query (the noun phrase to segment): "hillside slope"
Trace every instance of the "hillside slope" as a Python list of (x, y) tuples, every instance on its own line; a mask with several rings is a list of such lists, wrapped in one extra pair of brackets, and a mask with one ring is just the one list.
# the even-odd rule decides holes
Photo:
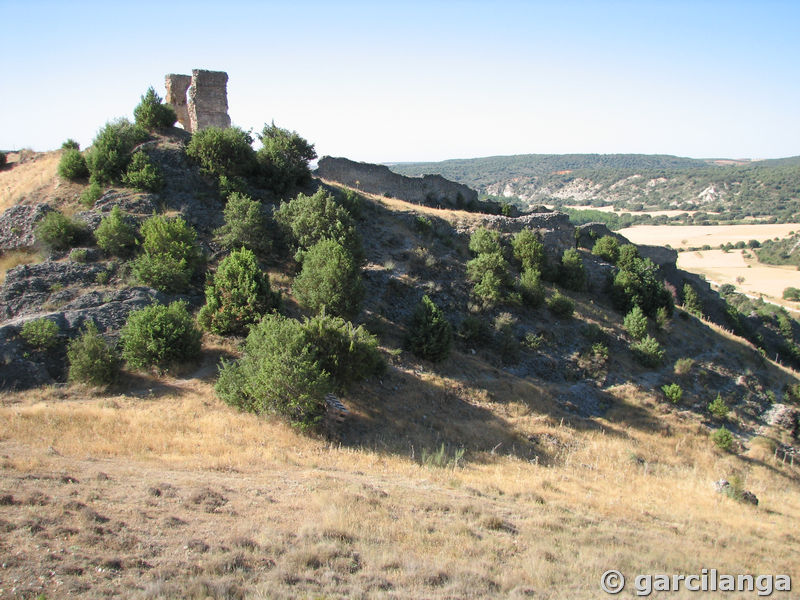
[(522, 206), (539, 204), (611, 206), (623, 211), (664, 210), (700, 211), (696, 214), (673, 217), (672, 221), (702, 224), (728, 222), (754, 217), (770, 222), (791, 222), (800, 216), (800, 161), (798, 157), (760, 161), (700, 160), (658, 155), (517, 155), (425, 163), (406, 163), (390, 166), (396, 172), (408, 175), (437, 173), (474, 187), (484, 194), (506, 198)]
[[(180, 598), (483, 598), (487, 597), (596, 598), (602, 572), (615, 567), (632, 579), (636, 573), (696, 573), (703, 564), (727, 573), (799, 574), (800, 546), (792, 526), (800, 516), (800, 471), (794, 461), (799, 432), (795, 373), (766, 359), (749, 343), (680, 309), (661, 327), (648, 330), (664, 349), (663, 360), (651, 368), (637, 362), (623, 320), (606, 291), (606, 277), (615, 268), (582, 249), (577, 251), (589, 277), (584, 292), (544, 283), (545, 297), (565, 296), (575, 304), (571, 318), (558, 318), (544, 305), (532, 307), (508, 298), (490, 308), (477, 305), (467, 275), (470, 235), (482, 226), (498, 232), (504, 245), (521, 228), (537, 229), (554, 257), (575, 245), (574, 228), (553, 212), (514, 218), (418, 206), (399, 199), (361, 195), (357, 228), (363, 244), (365, 300), (356, 320), (378, 336), (387, 371), (356, 384), (340, 397), (350, 411), (343, 422), (319, 433), (303, 434), (276, 417), (243, 413), (219, 400), (214, 390), (218, 360), (239, 357), (241, 339), (204, 333), (201, 359), (170, 375), (126, 369), (116, 385), (101, 390), (65, 384), (63, 355), (42, 362), (24, 354), (18, 335), (21, 323), (44, 314), (60, 321), (64, 338), (76, 335), (89, 311), (97, 309), (110, 336), (133, 307), (174, 298), (130, 283), (124, 262), (107, 257), (91, 244), (82, 264), (65, 252), (47, 255), (40, 266), (13, 269), (0, 290), (5, 368), (14, 354), (46, 384), (0, 394), (0, 550), (4, 556), (0, 596)], [(213, 238), (225, 207), (213, 182), (185, 157), (185, 134), (175, 131), (154, 139), (146, 149), (165, 174), (165, 190), (147, 195), (118, 185), (85, 211), (73, 196), (43, 198), (55, 208), (78, 213), (92, 227), (116, 204), (140, 220), (150, 213), (181, 214), (196, 227), (212, 273), (225, 253)], [(458, 333), (450, 356), (440, 364), (423, 360), (402, 349), (411, 314), (424, 293), (440, 305)], [(299, 317), (305, 315), (291, 288), (297, 269), (272, 220), (263, 234), (277, 242), (263, 267), (284, 295), (284, 313)], [(723, 426), (734, 434), (731, 452), (718, 449), (709, 436)], [(182, 298), (202, 306), (204, 274), (198, 274)], [(715, 417), (707, 407), (719, 394), (731, 412)], [(683, 396), (673, 404), (661, 389), (666, 384), (679, 384)], [(723, 478), (732, 482), (729, 495), (714, 492), (713, 483)], [(342, 189), (314, 180), (306, 192), (320, 185), (341, 200)], [(758, 506), (740, 502), (744, 489), (758, 496)], [(274, 208), (281, 196), (264, 193), (263, 200)]]

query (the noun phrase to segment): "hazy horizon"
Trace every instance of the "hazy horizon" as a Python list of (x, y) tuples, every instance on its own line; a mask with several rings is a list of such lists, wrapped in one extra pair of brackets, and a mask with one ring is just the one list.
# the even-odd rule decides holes
[(72, 137), (86, 147), (107, 120), (128, 117), (149, 85), (164, 95), (164, 75), (200, 68), (228, 71), (229, 113), (235, 125), (258, 131), (268, 122), (296, 131), (315, 145), (318, 154), (382, 163), (422, 162), (523, 154), (663, 154), (695, 158), (764, 159), (800, 156), (800, 82), (798, 71), (800, 6), (792, 2), (586, 2), (414, 2), (392, 5), (347, 1), (336, 3), (184, 2), (113, 5), (97, 2), (56, 3), (0, 1), (4, 17), (0, 30), (7, 52), (1, 75), (5, 91), (0, 119), (0, 148), (50, 150)]

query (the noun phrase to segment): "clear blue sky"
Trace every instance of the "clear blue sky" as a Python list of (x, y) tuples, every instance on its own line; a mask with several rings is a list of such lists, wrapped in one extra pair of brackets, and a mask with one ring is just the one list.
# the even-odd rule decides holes
[(86, 146), (106, 120), (128, 115), (150, 84), (164, 95), (164, 73), (190, 73), (192, 68), (227, 70), (230, 113), (235, 125), (258, 130), (268, 121), (297, 131), (317, 146), (317, 152), (373, 162), (428, 160), (522, 153), (664, 153), (696, 157), (780, 157), (800, 154), (800, 1), (677, 1), (424, 2), (203, 2), (49, 2), (0, 0), (0, 90), (0, 149), (27, 147), (47, 151), (71, 136)]

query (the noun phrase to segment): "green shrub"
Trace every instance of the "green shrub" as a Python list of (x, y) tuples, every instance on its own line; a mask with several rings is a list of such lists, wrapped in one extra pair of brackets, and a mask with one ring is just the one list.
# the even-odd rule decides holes
[(470, 251), (479, 256), (485, 254), (498, 254), (502, 255), (502, 248), (499, 233), (495, 231), (491, 231), (484, 228), (479, 228), (471, 234), (469, 245)]
[(352, 323), (341, 318), (322, 313), (311, 318), (306, 318), (302, 325), (305, 333), (307, 342), (314, 350), (319, 367), (330, 375), (337, 388), (342, 390), (352, 383), (380, 373), (385, 369), (385, 363), (378, 348), (378, 340), (362, 326), (355, 327)]
[(198, 164), (205, 172), (217, 176), (235, 177), (252, 175), (257, 169), (256, 154), (252, 147), (253, 140), (249, 133), (237, 127), (222, 128), (216, 127), (210, 127), (194, 132), (186, 150), (187, 156)]
[(495, 346), (501, 359), (504, 364), (513, 364), (519, 361), (520, 348), (520, 344), (514, 332), (514, 328), (517, 323), (517, 319), (513, 317), (509, 312), (500, 313), (494, 320), (495, 336)]
[(40, 318), (25, 322), (21, 329), (20, 335), (27, 345), (36, 350), (45, 351), (55, 346), (58, 341), (59, 329), (58, 325), (53, 321), (46, 318)]
[(544, 301), (545, 295), (545, 291), (544, 286), (541, 281), (541, 275), (539, 271), (534, 268), (525, 268), (519, 278), (518, 287), (525, 304), (531, 307), (536, 307), (541, 306)]
[(631, 310), (625, 317), (623, 323), (624, 328), (633, 339), (638, 340), (642, 339), (647, 334), (648, 324), (647, 317), (639, 306), (634, 306)]
[(6, 166), (7, 162), (7, 157), (6, 153), (2, 152), (0, 152), (0, 169), (1, 169)]
[(91, 209), (99, 198), (103, 196), (103, 188), (98, 182), (91, 182), (89, 186), (82, 192), (79, 201), (84, 207)]
[(591, 347), (591, 356), (597, 360), (604, 362), (608, 360), (609, 356), (609, 351), (608, 346), (600, 342), (594, 342)]
[(683, 392), (681, 386), (676, 383), (672, 383), (667, 385), (663, 385), (661, 388), (667, 399), (671, 401), (673, 404), (677, 404), (681, 400)]
[(592, 254), (601, 258), (609, 263), (616, 264), (619, 258), (620, 250), (619, 240), (613, 236), (607, 235), (597, 240), (592, 249)]
[(164, 181), (160, 171), (157, 167), (144, 152), (140, 151), (134, 153), (126, 171), (122, 178), (123, 183), (128, 186), (145, 191), (155, 192), (163, 188)]
[(185, 290), (201, 260), (201, 254), (196, 242), (196, 231), (179, 216), (171, 219), (158, 215), (154, 215), (146, 220), (141, 227), (143, 253), (136, 258), (133, 264), (133, 275), (142, 283), (153, 287), (163, 292), (171, 291), (178, 292)]
[(218, 176), (218, 189), (220, 196), (223, 200), (227, 201), (232, 194), (236, 193), (246, 195), (248, 191), (248, 187), (247, 180), (240, 176), (233, 176), (229, 177), (225, 175)]
[(571, 318), (574, 312), (574, 302), (568, 297), (563, 295), (559, 292), (556, 292), (547, 302), (548, 309), (558, 318), (563, 319), (567, 319)]
[(351, 216), (345, 208), (337, 203), (333, 196), (320, 187), (312, 196), (300, 194), (289, 202), (282, 202), (274, 215), (275, 220), (290, 236), (301, 251), (296, 258), (302, 258), (302, 254), (323, 239), (336, 240), (343, 246), (360, 262), (363, 253), (360, 240)]
[(58, 167), (58, 174), (63, 178), (74, 181), (88, 178), (89, 172), (85, 158), (79, 150), (75, 149), (67, 149), (62, 152)]
[(325, 310), (330, 314), (338, 316), (353, 316), (359, 312), (364, 293), (359, 266), (352, 254), (336, 240), (324, 239), (310, 248), (304, 256), (302, 270), (295, 279), (293, 289), (296, 299), (304, 308), (317, 312)]
[[(666, 288), (663, 281), (658, 275), (658, 267), (649, 259), (642, 259), (638, 257), (638, 251), (631, 245), (625, 245), (620, 248), (620, 256), (617, 263), (620, 268), (614, 278), (611, 291), (612, 301), (617, 309), (626, 314), (635, 306), (639, 306), (645, 314), (651, 317), (655, 316), (659, 308), (665, 308), (668, 316), (672, 314), (673, 308), (672, 296)], [(630, 246), (634, 251), (626, 251)]]
[(71, 251), (69, 256), (71, 261), (79, 263), (86, 263), (88, 255), (88, 250), (84, 248), (76, 248)]
[(487, 344), (491, 339), (491, 331), (488, 323), (486, 319), (477, 317), (469, 314), (462, 322), (459, 328), (458, 334), (463, 340), (466, 345), (473, 345), (471, 344), (482, 346)]
[(108, 123), (99, 131), (85, 157), (92, 181), (109, 184), (120, 180), (127, 168), (131, 158), (130, 153), (136, 145), (148, 139), (148, 132), (140, 127), (132, 124), (124, 118)]
[(62, 143), (61, 148), (63, 150), (80, 150), (80, 144), (75, 140), (71, 138)]
[(263, 210), (262, 203), (243, 194), (234, 192), (228, 198), (224, 211), (224, 225), (215, 232), (217, 241), (225, 248), (230, 249), (241, 247), (247, 248), (258, 254), (269, 252), (271, 245), (270, 239), (267, 234), (267, 218)]
[(511, 243), (515, 259), (519, 261), (523, 271), (532, 269), (541, 271), (546, 259), (543, 244), (537, 235), (532, 231), (528, 229), (524, 229), (513, 237)]
[(154, 304), (131, 312), (121, 332), (120, 341), (122, 348), (122, 355), (129, 367), (137, 370), (152, 367), (165, 370), (182, 362), (193, 360), (199, 356), (201, 348), (201, 334), (188, 311), (186, 302), (177, 301), (168, 305)]
[(711, 434), (711, 438), (714, 444), (723, 451), (731, 451), (734, 446), (734, 439), (732, 433), (723, 426), (718, 429)]
[(783, 290), (782, 295), (783, 299), (793, 301), (800, 301), (800, 289), (793, 287), (788, 287)]
[(242, 359), (234, 363), (223, 362), (215, 389), (221, 399), (232, 406), (259, 414), (271, 412), (285, 417), (295, 426), (301, 429), (312, 428), (320, 422), (325, 410), (325, 395), (334, 390), (334, 385), (329, 375), (320, 366), (314, 349), (308, 341), (308, 335), (303, 325), (297, 321), (278, 314), (269, 314), (251, 329), (244, 346), (244, 353)]
[(580, 291), (586, 289), (586, 274), (582, 259), (578, 250), (571, 248), (564, 251), (561, 261), (561, 266), (559, 272), (559, 281), (562, 286), (569, 290)]
[(135, 248), (138, 242), (136, 229), (127, 216), (118, 206), (114, 206), (108, 215), (103, 218), (95, 231), (95, 238), (99, 247), (108, 254), (122, 257), (129, 256)]
[(273, 123), (269, 125), (265, 125), (259, 137), (263, 145), (257, 154), (257, 158), (261, 172), (268, 186), (277, 193), (282, 193), (294, 187), (308, 182), (311, 178), (308, 162), (318, 157), (313, 146), (295, 132), (278, 127)]
[(57, 211), (50, 211), (36, 224), (35, 231), (37, 241), (46, 247), (53, 250), (65, 250), (74, 246), (87, 236), (87, 230), (85, 225), (68, 217)]
[(693, 367), (695, 362), (694, 359), (687, 357), (676, 360), (674, 367), (674, 373), (679, 376), (683, 376), (689, 373)]
[(141, 98), (140, 104), (136, 106), (133, 112), (136, 124), (149, 131), (160, 130), (168, 128), (173, 126), (177, 120), (177, 115), (174, 109), (169, 104), (164, 104), (160, 97), (151, 86)]
[(703, 306), (699, 296), (693, 287), (688, 283), (686, 283), (683, 288), (683, 306), (686, 311), (698, 317), (703, 317)]
[(99, 332), (94, 322), (89, 321), (83, 334), (70, 342), (67, 352), (69, 367), (69, 380), (85, 383), (97, 386), (109, 385), (116, 380), (119, 369), (119, 361), (114, 351)]
[(709, 412), (716, 418), (721, 419), (725, 419), (729, 415), (730, 409), (724, 400), (718, 392), (716, 397), (713, 401), (709, 403), (708, 408)]
[(238, 334), (246, 332), (249, 326), (257, 322), (265, 313), (278, 307), (281, 298), (271, 290), (268, 275), (261, 270), (252, 251), (245, 248), (234, 251), (221, 262), (211, 281), (205, 288), (206, 303), (199, 312), (198, 321), (203, 328), (221, 335)]
[(452, 327), (440, 308), (425, 294), (413, 312), (406, 339), (406, 346), (415, 356), (435, 362), (443, 361), (449, 354), (452, 342)]
[(633, 343), (630, 346), (636, 360), (644, 366), (654, 368), (661, 364), (665, 353), (656, 339), (648, 335), (641, 340)]

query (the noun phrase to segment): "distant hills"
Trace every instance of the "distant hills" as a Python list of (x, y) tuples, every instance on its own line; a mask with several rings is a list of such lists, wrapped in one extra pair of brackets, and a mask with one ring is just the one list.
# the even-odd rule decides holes
[(436, 173), (474, 188), (485, 196), (498, 198), (524, 207), (539, 204), (551, 204), (558, 207), (575, 206), (613, 207), (617, 210), (634, 212), (671, 210), (686, 211), (686, 215), (639, 216), (639, 221), (656, 218), (664, 222), (682, 222), (698, 224), (738, 222), (747, 219), (771, 222), (792, 222), (800, 219), (800, 156), (756, 161), (744, 159), (696, 159), (665, 155), (621, 154), (528, 154), (452, 160), (430, 163), (400, 163), (389, 166), (393, 171), (406, 175)]

